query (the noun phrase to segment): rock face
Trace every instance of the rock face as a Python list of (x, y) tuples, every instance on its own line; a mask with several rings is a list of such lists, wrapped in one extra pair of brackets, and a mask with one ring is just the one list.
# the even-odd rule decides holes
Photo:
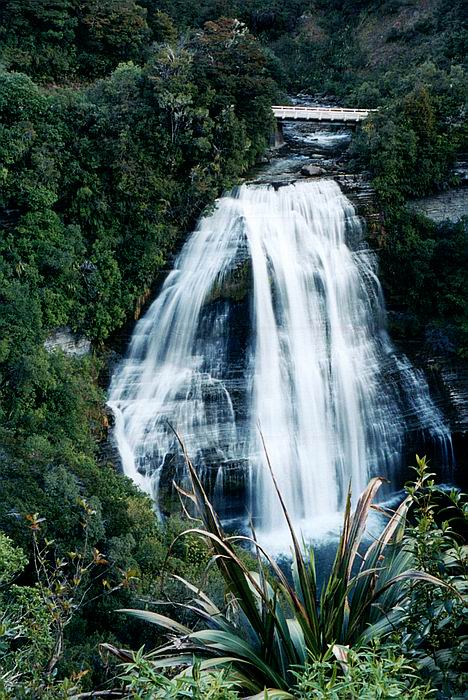
[(423, 366), (430, 381), (437, 404), (444, 414), (449, 422), (452, 438), (453, 455), (454, 459), (453, 472), (448, 481), (456, 484), (465, 491), (468, 487), (468, 368), (465, 362), (456, 358), (450, 358), (446, 356), (427, 357)]
[(102, 408), (102, 438), (99, 444), (98, 460), (102, 464), (109, 464), (114, 466), (121, 465), (121, 460), (118, 448), (115, 441), (113, 433), (113, 429), (115, 425), (115, 419), (112, 411), (107, 405)]
[[(456, 434), (458, 433), (463, 434), (468, 441), (468, 366), (464, 362), (457, 359), (453, 359), (443, 356), (438, 356), (427, 361), (427, 374), (431, 372), (436, 379), (438, 385), (441, 393), (441, 406), (450, 419), (452, 433)], [(465, 456), (468, 458), (468, 451)]]
[(436, 195), (415, 200), (409, 203), (408, 207), (412, 210), (425, 215), (432, 220), (437, 223), (445, 221), (457, 222), (464, 216), (468, 216), (468, 187), (453, 189)]
[(327, 172), (325, 169), (319, 166), (311, 165), (304, 165), (301, 169), (301, 174), (308, 177), (317, 177), (325, 175)]
[(91, 350), (91, 342), (84, 337), (75, 335), (69, 327), (62, 327), (56, 329), (46, 340), (44, 344), (45, 349), (49, 352), (59, 349), (63, 351), (67, 355), (77, 357), (82, 357), (88, 355)]

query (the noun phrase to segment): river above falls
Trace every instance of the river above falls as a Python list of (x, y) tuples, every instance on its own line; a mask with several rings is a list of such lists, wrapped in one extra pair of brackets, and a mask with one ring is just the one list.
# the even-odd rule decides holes
[(343, 127), (334, 127), (322, 128), (305, 123), (287, 123), (283, 125), (284, 143), (279, 147), (272, 149), (262, 165), (255, 170), (252, 176), (252, 182), (260, 184), (286, 184), (302, 177), (301, 170), (306, 165), (316, 166), (324, 170), (331, 176), (346, 172), (347, 150), (352, 138), (352, 131)]

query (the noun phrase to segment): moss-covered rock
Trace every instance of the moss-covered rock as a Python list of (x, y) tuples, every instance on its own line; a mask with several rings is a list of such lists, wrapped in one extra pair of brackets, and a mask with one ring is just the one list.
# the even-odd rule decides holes
[(224, 300), (236, 302), (242, 301), (247, 295), (252, 288), (253, 284), (252, 270), (252, 266), (250, 258), (246, 258), (240, 262), (223, 277), (218, 280), (212, 290), (211, 294), (207, 300), (208, 303), (220, 300)]

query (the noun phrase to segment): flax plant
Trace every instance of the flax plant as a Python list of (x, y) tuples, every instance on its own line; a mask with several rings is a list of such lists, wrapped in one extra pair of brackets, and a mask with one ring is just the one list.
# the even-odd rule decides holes
[[(177, 604), (193, 613), (199, 622), (195, 630), (167, 616), (147, 610), (128, 610), (124, 612), (165, 629), (168, 634), (168, 642), (145, 657), (155, 669), (172, 668), (190, 674), (197, 662), (202, 672), (225, 668), (246, 691), (261, 696), (267, 688), (269, 697), (293, 698), (288, 691), (292, 686), (296, 669), (324, 658), (332, 652), (338, 661), (345, 665), (349, 647), (358, 647), (394, 631), (407, 616), (405, 607), (409, 593), (409, 583), (420, 582), (434, 586), (446, 585), (435, 576), (413, 568), (413, 554), (402, 545), (406, 517), (411, 498), (406, 498), (394, 512), (387, 514), (388, 520), (379, 537), (365, 548), (364, 539), (369, 514), (376, 495), (384, 480), (379, 477), (371, 479), (352, 513), (350, 490), (347, 497), (342, 531), (331, 571), (319, 594), (314, 553), (312, 546), (301, 547), (273, 473), (271, 473), (292, 541), (292, 576), (290, 580), (254, 536), (230, 536), (226, 534), (191, 462), (185, 453), (192, 491), (181, 493), (192, 502), (202, 524), (183, 533), (199, 536), (209, 544), (215, 562), (224, 580), (229, 601), (228, 612), (222, 610), (201, 590), (179, 576), (175, 577), (194, 595), (190, 604)], [(238, 543), (250, 546), (256, 554), (256, 570), (249, 570), (235, 548)], [(108, 650), (127, 662), (132, 658), (130, 653), (107, 645)]]

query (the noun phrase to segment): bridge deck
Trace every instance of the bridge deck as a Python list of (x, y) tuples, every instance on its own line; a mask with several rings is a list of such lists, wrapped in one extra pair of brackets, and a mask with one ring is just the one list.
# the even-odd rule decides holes
[(377, 110), (352, 109), (346, 108), (328, 108), (297, 106), (272, 106), (273, 112), (276, 118), (282, 121), (293, 120), (323, 122), (352, 123), (357, 123), (366, 119), (369, 114)]

